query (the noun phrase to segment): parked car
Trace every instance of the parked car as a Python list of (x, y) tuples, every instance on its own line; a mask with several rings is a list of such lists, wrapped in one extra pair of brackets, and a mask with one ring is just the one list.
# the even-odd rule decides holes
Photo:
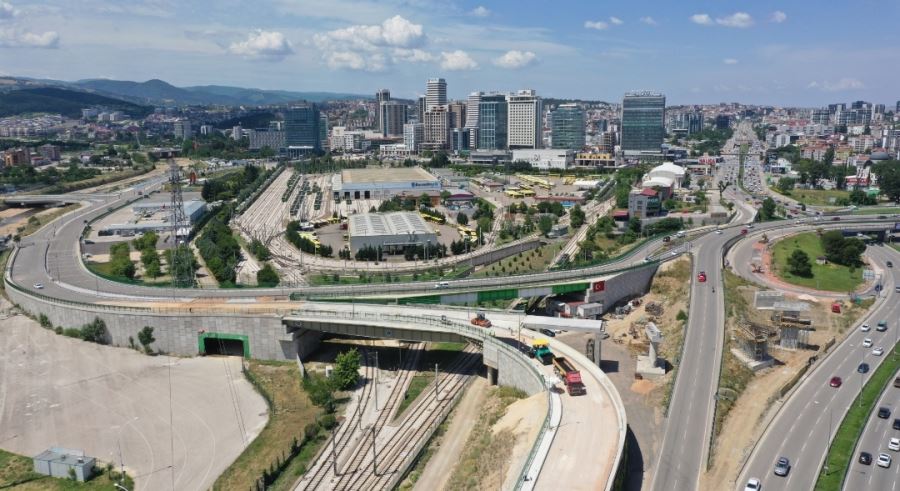
[(839, 377), (835, 376), (831, 378), (830, 382), (830, 386), (836, 388), (840, 387), (842, 384), (842, 379)]
[(889, 468), (891, 464), (891, 456), (885, 453), (880, 453), (877, 460), (877, 466), (884, 468)]
[(774, 474), (782, 477), (787, 476), (790, 470), (790, 463), (788, 458), (784, 457), (779, 457), (776, 462), (774, 470)]
[(860, 452), (858, 460), (859, 463), (865, 465), (871, 465), (872, 461), (872, 456), (870, 453), (866, 452)]
[(540, 332), (545, 335), (551, 337), (555, 337), (556, 333), (553, 330), (544, 328), (545, 329), (540, 329)]

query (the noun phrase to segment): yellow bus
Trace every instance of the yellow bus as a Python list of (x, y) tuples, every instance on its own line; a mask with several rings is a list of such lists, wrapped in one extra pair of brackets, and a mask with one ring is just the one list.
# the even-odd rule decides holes
[(522, 198), (523, 196), (522, 192), (515, 190), (510, 189), (505, 191), (506, 195), (512, 198)]
[(528, 189), (526, 190), (522, 190), (521, 193), (523, 197), (530, 197), (535, 196), (535, 191), (531, 190), (532, 189)]
[(444, 217), (436, 216), (427, 213), (421, 212), (420, 211), (420, 216), (425, 220), (440, 224), (444, 224), (446, 220), (445, 219)]

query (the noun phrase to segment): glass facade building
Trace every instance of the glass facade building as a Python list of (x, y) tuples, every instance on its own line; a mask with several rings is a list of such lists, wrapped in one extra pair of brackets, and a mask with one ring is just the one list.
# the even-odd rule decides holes
[(321, 151), (323, 139), (322, 134), (327, 134), (327, 128), (323, 128), (322, 120), (318, 107), (314, 104), (304, 104), (290, 107), (284, 114), (285, 145), (288, 147), (294, 147), (307, 148), (314, 151)]
[(622, 127), (622, 136), (621, 147), (623, 151), (641, 151), (660, 152), (665, 136), (665, 96), (659, 93), (649, 92), (632, 92), (626, 94), (623, 100), (621, 121)]
[(560, 104), (551, 114), (552, 142), (552, 148), (557, 149), (567, 149), (580, 150), (585, 144), (585, 136), (584, 113), (582, 109), (576, 104)]
[(486, 150), (505, 150), (508, 146), (508, 105), (505, 95), (483, 95), (479, 104), (478, 117), (478, 144), (476, 148)]

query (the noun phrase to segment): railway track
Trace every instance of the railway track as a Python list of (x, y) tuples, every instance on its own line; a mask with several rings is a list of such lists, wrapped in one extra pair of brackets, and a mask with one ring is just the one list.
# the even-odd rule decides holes
[[(356, 466), (353, 472), (357, 470), (361, 456), (365, 455), (366, 434), (374, 427), (379, 429), (388, 422), (393, 413), (397, 403), (405, 392), (408, 381), (414, 371), (423, 347), (420, 342), (408, 348), (411, 354), (406, 356), (406, 364), (398, 370), (398, 379), (384, 408), (379, 412), (374, 425), (363, 429), (361, 422), (369, 403), (373, 398), (375, 388), (374, 377), (369, 377), (356, 409), (351, 417), (338, 427), (334, 436), (334, 450), (332, 450), (332, 439), (327, 442), (312, 469), (304, 475), (294, 489), (310, 490), (321, 489), (342, 489), (339, 484), (347, 472), (345, 469)], [(341, 461), (349, 446), (349, 461), (342, 465)], [(357, 430), (362, 430), (362, 438), (355, 438)], [(372, 367), (367, 363), (367, 375)], [(335, 456), (338, 465), (334, 466)], [(355, 441), (355, 445), (349, 445)]]
[[(434, 382), (425, 388), (418, 401), (409, 409), (399, 427), (382, 445), (375, 459), (375, 466), (371, 465), (373, 461), (371, 452), (366, 452), (360, 467), (363, 471), (352, 474), (349, 479), (333, 489), (346, 490), (375, 490), (390, 489), (396, 485), (415, 455), (427, 441), (431, 434), (461, 394), (466, 384), (471, 378), (472, 368), (477, 362), (477, 348), (470, 344), (464, 350), (453, 362), (438, 381), (438, 398), (434, 398)], [(377, 434), (373, 433), (374, 438), (377, 445)]]

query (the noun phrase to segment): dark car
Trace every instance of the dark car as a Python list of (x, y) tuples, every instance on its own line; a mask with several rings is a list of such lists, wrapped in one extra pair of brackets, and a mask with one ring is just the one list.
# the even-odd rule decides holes
[(892, 261), (888, 261), (887, 260), (886, 265), (888, 268), (892, 268), (893, 266), (893, 265)]
[(895, 388), (900, 388), (900, 377), (896, 377), (893, 384)]
[(887, 322), (884, 320), (880, 321), (879, 321), (876, 327), (876, 331), (881, 332), (885, 332), (887, 329)]
[(869, 370), (869, 365), (866, 363), (862, 363), (858, 366), (857, 371), (859, 373), (867, 373)]
[(842, 379), (836, 376), (831, 378), (830, 382), (830, 386), (836, 388), (840, 387), (842, 384)]
[(872, 456), (870, 453), (866, 452), (860, 452), (858, 460), (859, 463), (865, 465), (871, 465), (872, 461)]
[(886, 407), (880, 407), (878, 410), (877, 416), (882, 419), (888, 419), (890, 416), (891, 412), (890, 408)]
[(790, 463), (788, 458), (784, 457), (779, 457), (776, 462), (774, 470), (774, 474), (782, 477), (787, 476), (790, 470)]
[(540, 332), (545, 335), (549, 337), (555, 337), (556, 333), (552, 330), (548, 329), (540, 329)]
[(900, 418), (895, 418), (893, 422), (893, 429), (895, 429), (900, 430)]

